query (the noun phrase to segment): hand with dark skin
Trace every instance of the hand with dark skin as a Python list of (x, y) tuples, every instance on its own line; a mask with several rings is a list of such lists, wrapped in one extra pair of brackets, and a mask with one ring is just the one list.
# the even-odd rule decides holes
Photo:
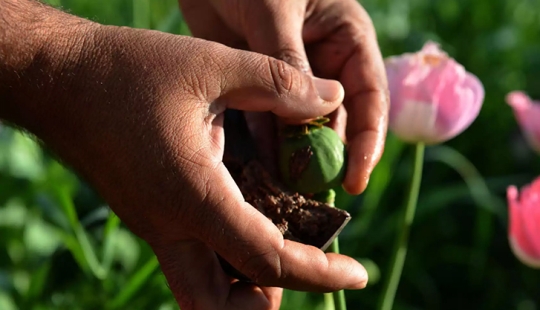
[[(301, 70), (312, 73), (316, 76), (340, 81), (346, 90), (344, 103), (331, 117), (330, 125), (348, 144), (348, 167), (343, 186), (350, 194), (359, 194), (366, 188), (370, 174), (382, 155), (386, 134), (389, 103), (385, 70), (372, 22), (357, 0), (179, 0), (183, 13), (194, 36), (222, 43), (232, 47), (247, 49), (283, 60)], [(275, 130), (269, 130), (273, 124), (268, 113), (247, 113), (246, 117), (262, 146), (266, 148), (270, 145), (276, 145)], [(275, 165), (275, 159), (271, 156), (264, 161), (267, 166)], [(260, 155), (276, 154), (272, 151), (261, 150)]]
[[(245, 202), (238, 188), (222, 163), (224, 135), (222, 125), (224, 109), (231, 108), (255, 112), (269, 111), (284, 119), (307, 119), (333, 112), (343, 100), (343, 89), (339, 82), (312, 78), (284, 62), (260, 54), (232, 49), (218, 43), (146, 30), (105, 26), (72, 16), (30, 0), (0, 0), (0, 119), (23, 128), (32, 133), (96, 188), (113, 210), (132, 231), (149, 243), (156, 255), (173, 293), (182, 309), (278, 309), (281, 297), (281, 287), (319, 292), (363, 288), (368, 280), (365, 269), (352, 258), (336, 254), (325, 254), (317, 248), (285, 240), (271, 221)], [(234, 281), (224, 273), (217, 259), (216, 252), (241, 272), (255, 281), (257, 285)]]

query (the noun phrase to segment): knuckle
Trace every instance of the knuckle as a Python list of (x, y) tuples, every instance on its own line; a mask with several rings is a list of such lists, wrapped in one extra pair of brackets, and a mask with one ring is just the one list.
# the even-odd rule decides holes
[(282, 271), (280, 259), (278, 255), (274, 249), (273, 249), (261, 254), (256, 255), (252, 255), (247, 259), (245, 263), (241, 269), (251, 279), (256, 283), (262, 285), (271, 285), (277, 282), (282, 276)]
[(269, 70), (274, 87), (276, 92), (278, 96), (282, 97), (290, 95), (293, 89), (299, 87), (302, 81), (296, 73), (295, 75), (295, 69), (283, 61), (268, 57), (267, 59), (268, 63)]
[(302, 54), (291, 48), (283, 48), (269, 56), (283, 61), (297, 69), (303, 72), (310, 72), (310, 67), (308, 62), (306, 58)]
[(190, 88), (189, 91), (198, 98), (204, 100), (212, 100), (219, 97), (226, 81), (226, 77), (230, 75), (230, 69), (226, 64), (226, 60), (229, 55), (229, 51), (224, 47), (218, 44), (211, 42), (196, 42), (198, 45), (194, 50), (193, 54), (188, 57), (185, 64), (190, 68), (188, 74), (184, 74), (185, 84)]

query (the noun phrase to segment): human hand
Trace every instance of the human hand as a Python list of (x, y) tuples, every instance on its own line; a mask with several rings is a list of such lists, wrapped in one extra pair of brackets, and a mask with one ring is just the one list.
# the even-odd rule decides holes
[[(222, 125), (224, 109), (231, 108), (250, 111), (271, 111), (282, 118), (308, 118), (333, 112), (343, 99), (343, 89), (339, 83), (313, 79), (281, 61), (255, 53), (231, 49), (217, 43), (143, 30), (100, 26), (62, 14), (57, 23), (34, 26), (49, 31), (46, 36), (39, 32), (34, 39), (47, 38), (47, 42), (39, 42), (39, 53), (26, 63), (23, 54), (12, 64), (3, 67), (2, 84), (0, 116), (31, 131), (93, 185), (127, 226), (151, 245), (181, 309), (266, 309), (279, 307), (282, 287), (299, 290), (330, 291), (345, 288), (355, 289), (364, 287), (367, 280), (365, 269), (352, 258), (336, 254), (325, 254), (317, 248), (285, 240), (274, 224), (246, 202), (222, 162), (224, 137)], [(237, 269), (255, 281), (258, 285), (235, 282), (223, 272), (215, 253), (219, 254)], [(47, 8), (45, 12), (49, 22), (60, 13)], [(10, 14), (15, 17), (23, 19), (25, 14)], [(18, 69), (17, 61), (26, 64)], [(13, 35), (15, 41), (21, 36)]]
[[(352, 194), (361, 193), (367, 185), (371, 172), (382, 154), (386, 132), (389, 103), (384, 66), (370, 18), (361, 6), (355, 0), (268, 0), (262, 1), (240, 0), (179, 0), (183, 12), (193, 34), (198, 37), (222, 43), (232, 47), (245, 48), (281, 59), (301, 70), (308, 72), (312, 71), (317, 76), (338, 80), (343, 84), (345, 91), (344, 105), (331, 115), (331, 126), (347, 141), (349, 158), (346, 177), (343, 184), (345, 189)], [(273, 121), (259, 114), (248, 113), (247, 119), (257, 119), (249, 124), (263, 146), (268, 147), (275, 138), (267, 130), (273, 127)], [(265, 163), (270, 166), (275, 159), (271, 157), (266, 159)], [(260, 152), (264, 156), (273, 152)]]

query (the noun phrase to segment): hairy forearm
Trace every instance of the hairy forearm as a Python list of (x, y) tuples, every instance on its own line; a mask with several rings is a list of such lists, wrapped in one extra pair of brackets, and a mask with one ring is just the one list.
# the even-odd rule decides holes
[(70, 77), (65, 75), (76, 70), (76, 64), (84, 47), (92, 41), (91, 36), (85, 35), (92, 33), (88, 29), (97, 25), (88, 21), (62, 12), (33, 0), (0, 0), (0, 118), (23, 127), (39, 126), (36, 117), (43, 116), (44, 111), (50, 111), (55, 109), (54, 102), (60, 102), (59, 97), (63, 93), (57, 89), (61, 86), (65, 89)]
[[(103, 35), (107, 27), (60, 11), (33, 0), (0, 0), (0, 120), (24, 129), (33, 134), (61, 159), (83, 175), (89, 175), (88, 156), (102, 157), (100, 146), (105, 141), (115, 141), (108, 133), (116, 131), (103, 124), (108, 110), (103, 107), (107, 102), (106, 98), (100, 100), (110, 79), (113, 50), (122, 49), (121, 43), (114, 49), (109, 42), (120, 41)], [(103, 159), (103, 170), (110, 169)]]

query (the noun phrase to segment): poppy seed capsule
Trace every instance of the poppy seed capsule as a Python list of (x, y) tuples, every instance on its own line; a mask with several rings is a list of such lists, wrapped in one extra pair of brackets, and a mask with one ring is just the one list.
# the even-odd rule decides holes
[(303, 194), (323, 192), (341, 185), (345, 175), (345, 168), (346, 154), (345, 145), (335, 131), (316, 122), (310, 125), (294, 126), (303, 129), (289, 135), (280, 143), (279, 158), (279, 166), (283, 183), (291, 190)]

